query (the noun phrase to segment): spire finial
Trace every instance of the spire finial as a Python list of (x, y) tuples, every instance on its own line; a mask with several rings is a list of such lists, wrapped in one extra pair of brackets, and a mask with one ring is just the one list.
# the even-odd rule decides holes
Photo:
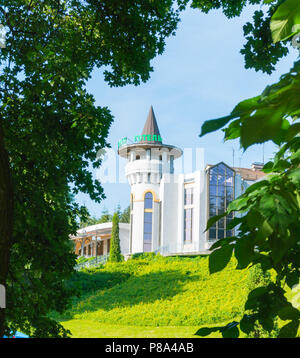
[(142, 132), (142, 136), (147, 135), (147, 136), (151, 136), (151, 140), (142, 140), (142, 142), (153, 143), (162, 143), (159, 130), (154, 112), (153, 107), (151, 104), (149, 111), (147, 119)]

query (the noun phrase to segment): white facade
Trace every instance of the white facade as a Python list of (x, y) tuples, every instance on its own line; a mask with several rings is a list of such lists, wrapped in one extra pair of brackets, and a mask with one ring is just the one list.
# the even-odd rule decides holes
[[(131, 187), (131, 216), (129, 246), (129, 250), (131, 254), (150, 251), (159, 252), (166, 255), (178, 254), (201, 253), (206, 252), (215, 241), (233, 234), (228, 226), (233, 217), (227, 217), (219, 222), (207, 232), (205, 231), (207, 222), (210, 217), (224, 212), (231, 201), (242, 193), (248, 185), (239, 172), (223, 163), (213, 166), (209, 166), (204, 170), (188, 174), (174, 175), (173, 162), (183, 154), (180, 149), (173, 146), (162, 144), (162, 142), (152, 141), (153, 135), (160, 135), (152, 107), (151, 109), (142, 136), (145, 140), (139, 143), (122, 145), (119, 149), (119, 155), (127, 159), (125, 170), (126, 176)], [(147, 134), (147, 130), (153, 131)]]
[[(264, 175), (261, 171), (262, 163), (254, 163), (251, 169), (247, 168), (232, 168), (222, 162), (214, 166), (209, 165), (205, 169), (188, 174), (174, 174), (174, 161), (183, 155), (181, 149), (169, 145), (163, 144), (152, 107), (151, 108), (142, 135), (135, 137), (137, 143), (127, 144), (127, 138), (123, 138), (119, 143), (118, 154), (127, 160), (125, 171), (126, 177), (131, 188), (130, 205), (130, 224), (120, 224), (120, 237), (121, 251), (123, 255), (146, 252), (159, 252), (164, 255), (189, 254), (196, 254), (207, 253), (211, 246), (216, 240), (231, 236), (235, 233), (230, 227), (230, 221), (234, 218), (232, 213), (223, 218), (206, 231), (207, 222), (210, 217), (224, 213), (232, 200), (241, 195), (248, 186), (255, 181), (261, 179)], [(83, 230), (92, 238), (93, 233), (99, 233), (103, 241), (103, 253), (108, 254), (112, 223), (94, 225)], [(78, 236), (83, 233), (79, 229)], [(86, 245), (85, 240), (81, 245)], [(83, 249), (79, 250), (83, 254)]]
[[(108, 255), (110, 250), (110, 243), (112, 228), (112, 222), (106, 222), (82, 228), (77, 231), (77, 235), (71, 238), (72, 241), (74, 241), (75, 248), (75, 252), (78, 256), (93, 257), (97, 256)], [(130, 225), (126, 223), (119, 223), (119, 231), (120, 247), (122, 255), (126, 255), (130, 252), (129, 247), (129, 237)]]
[[(152, 175), (152, 168), (157, 168), (157, 158), (153, 159), (143, 159), (135, 160), (129, 159), (125, 169), (128, 180), (131, 186), (131, 227), (129, 243), (130, 253), (138, 253), (148, 251), (153, 251), (168, 255), (175, 254), (202, 253), (209, 249), (212, 244), (215, 240), (209, 238), (209, 232), (205, 232), (207, 222), (209, 218), (209, 172), (210, 168), (192, 173), (175, 175), (170, 173), (168, 156), (162, 164), (165, 169), (161, 175), (157, 177)], [(145, 215), (148, 211), (152, 214), (151, 248), (144, 248), (145, 239), (144, 235), (145, 229)], [(243, 192), (242, 185), (243, 181), (239, 174), (234, 173), (234, 182), (233, 189), (235, 198)], [(191, 214), (191, 234), (186, 241), (185, 210), (190, 210)], [(147, 209), (145, 205), (145, 195), (149, 193), (152, 193), (152, 209)], [(191, 191), (193, 199), (189, 205), (185, 205), (185, 198), (187, 188)], [(148, 175), (150, 172), (150, 178), (155, 178), (155, 181), (148, 181)]]

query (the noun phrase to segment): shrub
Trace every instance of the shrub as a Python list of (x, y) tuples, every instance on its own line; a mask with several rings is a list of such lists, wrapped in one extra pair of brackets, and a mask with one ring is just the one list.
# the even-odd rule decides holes
[(119, 229), (119, 214), (115, 213), (112, 220), (112, 232), (110, 244), (110, 248), (109, 261), (112, 262), (118, 262), (122, 261), (122, 257), (120, 248)]

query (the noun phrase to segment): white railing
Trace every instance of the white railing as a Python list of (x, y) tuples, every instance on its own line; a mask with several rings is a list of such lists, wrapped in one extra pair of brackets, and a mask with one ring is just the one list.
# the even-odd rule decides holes
[(98, 256), (92, 260), (87, 261), (80, 263), (79, 262), (76, 266), (75, 264), (75, 270), (79, 271), (80, 270), (84, 268), (96, 267), (96, 266), (100, 264), (104, 264), (107, 262), (109, 255), (101, 255), (103, 256)]

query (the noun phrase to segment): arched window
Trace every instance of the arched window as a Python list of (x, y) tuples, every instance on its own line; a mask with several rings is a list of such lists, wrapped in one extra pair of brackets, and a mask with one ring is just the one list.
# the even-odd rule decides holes
[(144, 208), (147, 209), (152, 209), (153, 207), (153, 194), (151, 192), (147, 192), (145, 195), (144, 200)]
[[(213, 216), (222, 214), (226, 211), (229, 204), (234, 198), (234, 176), (235, 172), (225, 164), (221, 163), (217, 165), (210, 168), (209, 171), (209, 218), (213, 217)], [(212, 226), (209, 231), (209, 240), (215, 240), (224, 238), (229, 237), (233, 235), (233, 230), (228, 229), (228, 225), (233, 217), (232, 213), (227, 216), (221, 219)]]
[(146, 252), (151, 252), (152, 250), (152, 231), (153, 211), (153, 195), (150, 191), (145, 194), (144, 201), (144, 228), (143, 247), (143, 251)]

